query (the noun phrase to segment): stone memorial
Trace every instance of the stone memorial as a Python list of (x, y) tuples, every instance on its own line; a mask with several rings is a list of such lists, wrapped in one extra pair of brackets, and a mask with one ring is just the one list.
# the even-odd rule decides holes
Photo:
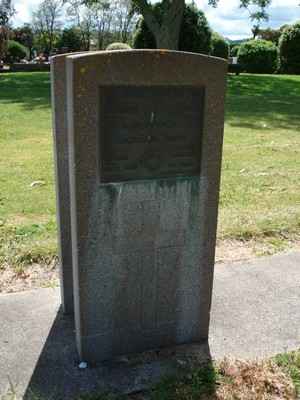
[(53, 130), (54, 142), (54, 158), (56, 182), (56, 209), (58, 232), (58, 240), (59, 258), (62, 304), (65, 313), (74, 313), (73, 283), (72, 262), (71, 233), (70, 195), (69, 172), (68, 130), (67, 123), (66, 61), (66, 55), (59, 55), (51, 59), (51, 82)]
[[(69, 193), (61, 195), (70, 202), (71, 219), (68, 229), (73, 244), (61, 244), (62, 253), (65, 246), (72, 249), (73, 292), (68, 286), (68, 298), (74, 291), (74, 309), (77, 346), (81, 360), (90, 363), (102, 361), (118, 355), (167, 345), (207, 341), (212, 288), (225, 101), (227, 61), (197, 54), (160, 50), (129, 50), (72, 55), (52, 59), (52, 94), (54, 107), (60, 95), (63, 102), (63, 114), (67, 111), (67, 121), (63, 134), (68, 136), (68, 145), (62, 146), (63, 157), (69, 159)], [(59, 141), (58, 108), (54, 109), (55, 142)], [(59, 81), (63, 82), (60, 90), (55, 88)], [(56, 175), (59, 180), (59, 167), (57, 163)], [(58, 198), (62, 189), (57, 184)]]
[[(58, 231), (58, 240), (59, 260), (61, 289), (62, 305), (65, 314), (73, 314), (74, 310), (73, 283), (72, 260), (71, 233), (70, 194), (69, 169), (69, 151), (68, 136), (67, 113), (66, 67), (66, 57), (71, 54), (62, 54), (51, 58), (51, 82), (52, 118), (54, 150), (54, 155), (56, 194), (56, 212)], [(75, 53), (82, 54), (86, 52)]]

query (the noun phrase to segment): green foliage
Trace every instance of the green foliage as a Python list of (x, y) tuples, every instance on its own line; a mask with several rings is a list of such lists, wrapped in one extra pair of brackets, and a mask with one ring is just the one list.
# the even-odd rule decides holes
[(290, 375), (293, 381), (296, 394), (300, 395), (300, 348), (299, 350), (290, 352), (285, 351), (287, 352), (280, 354), (276, 355), (275, 360), (278, 366), (282, 367), (284, 371)]
[[(151, 49), (155, 49), (156, 48), (156, 44), (154, 36), (150, 30), (149, 29), (144, 19), (145, 18), (141, 18), (138, 23), (138, 25), (133, 37), (133, 47), (137, 49), (145, 49), (147, 48)], [(156, 4), (152, 7), (155, 9)]]
[[(102, 390), (102, 391), (96, 394), (82, 394), (79, 396), (78, 397), (79, 400), (111, 400), (112, 398), (109, 394), (107, 390)], [(116, 398), (119, 400), (120, 399), (120, 395)], [(126, 396), (126, 400), (130, 398)]]
[(4, 392), (2, 396), (1, 394), (0, 400), (12, 400), (17, 398), (17, 385), (14, 385), (12, 381), (8, 375), (7, 380), (8, 378), (8, 382), (4, 390)]
[(300, 74), (300, 20), (294, 24), (286, 27), (281, 36), (279, 41), (279, 45), (282, 67), (283, 73), (296, 74)]
[(32, 13), (32, 25), (34, 30), (37, 37), (36, 43), (40, 48), (41, 51), (47, 55), (54, 49), (58, 31), (62, 28), (62, 22), (61, 18), (63, 13), (63, 9), (64, 3), (60, 0), (43, 0), (39, 5), (36, 11)]
[(189, 366), (186, 372), (177, 376), (170, 377), (166, 379), (152, 389), (146, 391), (146, 398), (150, 400), (179, 400), (183, 399), (198, 400), (204, 395), (210, 395), (216, 390), (216, 384), (220, 377), (217, 368), (211, 365), (208, 365), (201, 368)]
[(0, 60), (4, 58), (6, 55), (8, 51), (9, 30), (9, 28), (7, 27), (1, 27), (0, 25)]
[[(299, 201), (299, 109), (300, 95), (299, 90), (300, 76), (272, 75), (255, 75), (245, 74), (241, 76), (229, 76), (226, 103), (226, 113), (218, 230), (218, 240), (229, 238), (236, 239), (275, 237), (284, 240), (298, 237), (300, 224)], [(0, 265), (5, 266), (9, 263), (13, 267), (17, 268), (34, 260), (53, 258), (57, 255), (55, 217), (55, 201), (53, 163), (53, 149), (51, 124), (50, 74), (45, 72), (0, 74), (0, 139), (1, 161), (5, 167), (1, 172), (0, 215)], [(44, 181), (44, 185), (31, 186), (32, 181)], [(277, 249), (282, 246), (280, 241), (274, 242)]]
[(231, 50), (231, 55), (233, 56), (237, 56), (240, 46), (239, 45), (235, 45)]
[(238, 54), (238, 62), (246, 65), (247, 72), (256, 73), (271, 74), (276, 72), (279, 68), (280, 62), (279, 55), (279, 51), (277, 47), (274, 43), (260, 39), (256, 40), (251, 40), (242, 44), (240, 47)]
[(273, 42), (274, 44), (278, 45), (279, 39), (282, 33), (283, 29), (283, 27), (282, 27), (279, 29), (275, 30), (270, 28), (264, 29), (258, 29), (258, 38), (261, 39)]
[(299, 149), (299, 112), (300, 94), (299, 90), (300, 76), (244, 74), (240, 76), (228, 75), (225, 127), (218, 226), (218, 239), (237, 238), (241, 239), (278, 237), (284, 240), (299, 238), (300, 215), (298, 202), (300, 185), (299, 172), (300, 168)]
[[(56, 233), (56, 225), (53, 221), (49, 221), (44, 224), (36, 224), (20, 226), (6, 226), (0, 227), (0, 264), (3, 268), (7, 265), (9, 265), (16, 271), (20, 273), (26, 266), (35, 262), (42, 262), (49, 263), (56, 258), (57, 248), (56, 243), (49, 243), (49, 237)], [(36, 240), (44, 240), (44, 246), (38, 246)]]
[(223, 58), (227, 60), (229, 56), (230, 48), (228, 40), (223, 36), (217, 32), (213, 32), (212, 37), (212, 49), (210, 54), (213, 56)]
[(1, 29), (3, 26), (8, 26), (10, 23), (11, 18), (15, 15), (16, 11), (15, 12), (14, 6), (12, 0), (0, 0), (0, 25)]
[[(193, 400), (198, 400), (204, 397), (201, 396), (210, 396), (216, 389), (217, 383), (221, 378), (217, 367), (210, 365), (202, 367), (189, 366), (173, 376), (166, 378), (152, 388), (144, 391), (141, 398), (149, 400), (180, 400), (184, 399)], [(107, 392), (103, 391), (98, 394), (90, 394), (80, 395), (80, 400), (107, 400), (111, 398)], [(120, 395), (116, 397), (119, 400), (124, 400), (134, 398), (130, 395)]]
[[(57, 245), (55, 215), (55, 200), (53, 162), (53, 149), (51, 127), (50, 73), (44, 72), (4, 74), (0, 74), (0, 138), (1, 160), (5, 168), (1, 174), (0, 215), (0, 265), (4, 267), (9, 264), (12, 268), (19, 268), (31, 262), (38, 260), (53, 260), (57, 255)], [(31, 182), (42, 181), (45, 184), (31, 186)]]
[(34, 40), (34, 36), (32, 28), (30, 24), (26, 23), (23, 26), (16, 28), (11, 31), (10, 38), (20, 43), (26, 47), (32, 47), (33, 45)]
[(70, 52), (74, 52), (82, 50), (83, 46), (82, 39), (80, 32), (76, 27), (70, 27), (72, 28), (67, 28), (63, 30), (62, 34), (59, 37), (57, 42), (57, 46), (58, 50), (62, 50), (62, 48), (68, 48), (69, 53)]
[(11, 39), (16, 41), (23, 45), (28, 49), (29, 53), (29, 59), (33, 58), (32, 57), (32, 51), (34, 40), (34, 36), (32, 28), (30, 24), (25, 23), (24, 25), (18, 28), (12, 30), (10, 37)]
[[(212, 32), (207, 20), (203, 11), (199, 10), (194, 4), (186, 4), (183, 16), (180, 33), (178, 50), (205, 54), (209, 54), (211, 50), (211, 40)], [(133, 48), (156, 48), (155, 38), (147, 26), (147, 25), (143, 18), (139, 22), (138, 27), (134, 35), (133, 44)], [(157, 19), (163, 19), (162, 4), (160, 3), (156, 3), (153, 7), (153, 12)]]
[(106, 47), (107, 52), (108, 51), (115, 50), (130, 50), (131, 48), (128, 44), (124, 43), (117, 42), (113, 43), (112, 43)]
[(14, 6), (12, 0), (0, 0), (0, 59), (4, 58), (6, 56), (8, 49), (8, 45), (10, 26), (10, 21), (16, 12), (14, 8)]
[(8, 54), (9, 58), (11, 58), (15, 61), (19, 61), (22, 59), (26, 57), (27, 53), (26, 47), (19, 43), (13, 40), (9, 40), (8, 49)]
[(187, 4), (184, 11), (179, 40), (179, 50), (192, 52), (204, 54), (209, 54), (211, 49), (211, 42), (212, 32), (208, 22), (203, 11), (198, 9), (195, 4)]

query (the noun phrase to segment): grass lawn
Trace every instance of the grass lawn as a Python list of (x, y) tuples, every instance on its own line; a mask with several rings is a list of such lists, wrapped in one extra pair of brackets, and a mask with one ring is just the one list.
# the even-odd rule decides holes
[[(209, 365), (200, 367), (194, 364), (183, 366), (177, 366), (177, 374), (166, 378), (152, 388), (128, 395), (124, 394), (112, 397), (105, 391), (97, 394), (78, 394), (73, 400), (109, 400), (113, 398), (117, 400), (298, 400), (300, 393), (300, 350), (278, 354), (275, 358), (269, 359), (244, 361), (224, 359)], [(5, 392), (0, 400), (12, 400), (17, 399), (17, 386), (8, 379)], [(52, 400), (58, 398), (55, 394), (50, 397), (41, 397), (29, 387), (26, 399), (37, 400)]]
[[(300, 76), (243, 75), (237, 76), (231, 74), (228, 78), (228, 89), (220, 201), (218, 236), (219, 240), (231, 239), (268, 241), (279, 249), (287, 239), (299, 239), (300, 211), (299, 205), (300, 179), (299, 134)], [(0, 270), (9, 266), (18, 270), (30, 262), (51, 260), (57, 256), (53, 157), (51, 122), (50, 73), (15, 73), (11, 74), (0, 74)], [(248, 364), (231, 363), (227, 360), (203, 370), (196, 367), (187, 368), (180, 377), (165, 381), (149, 391), (121, 398), (141, 400), (196, 399), (296, 399), (300, 392), (299, 370), (300, 366), (299, 351), (278, 355), (275, 360)], [(105, 394), (83, 396), (82, 400), (108, 399)]]
[[(55, 200), (51, 122), (50, 83), (50, 74), (46, 73), (18, 74), (0, 74), (0, 213), (1, 234), (0, 239), (0, 266), (4, 267), (8, 264), (15, 266), (41, 258), (52, 258), (57, 254), (55, 211)], [(39, 185), (32, 183), (40, 181)]]
[(230, 75), (228, 82), (228, 91), (222, 170), (218, 238), (230, 237), (243, 239), (267, 235), (280, 237), (289, 236), (299, 233), (300, 219), (300, 209), (299, 205), (300, 195), (300, 143), (299, 139), (300, 125), (299, 113), (300, 101), (300, 76), (270, 76), (246, 75), (234, 76)]
[[(219, 241), (227, 238), (246, 240), (254, 237), (258, 242), (267, 240), (279, 249), (283, 245), (285, 238), (299, 238), (300, 214), (299, 200), (300, 178), (299, 136), (300, 76), (262, 75), (239, 75), (228, 75), (228, 85), (219, 215), (218, 234)], [(50, 73), (17, 73), (0, 75), (0, 247), (0, 269), (9, 265), (15, 269), (34, 261), (47, 261), (57, 256), (53, 155), (50, 89)]]

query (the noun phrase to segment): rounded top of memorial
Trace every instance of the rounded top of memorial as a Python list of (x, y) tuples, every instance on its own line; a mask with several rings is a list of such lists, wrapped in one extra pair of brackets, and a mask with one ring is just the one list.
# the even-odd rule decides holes
[(110, 50), (90, 51), (74, 53), (69, 53), (65, 55), (68, 58), (76, 59), (90, 57), (109, 57), (114, 56), (120, 57), (124, 56), (129, 57), (143, 56), (147, 57), (151, 56), (155, 58), (159, 58), (164, 56), (173, 57), (192, 57), (196, 58), (218, 60), (223, 64), (227, 65), (228, 64), (227, 60), (221, 58), (195, 53), (183, 51), (162, 49), (118, 49), (114, 50)]

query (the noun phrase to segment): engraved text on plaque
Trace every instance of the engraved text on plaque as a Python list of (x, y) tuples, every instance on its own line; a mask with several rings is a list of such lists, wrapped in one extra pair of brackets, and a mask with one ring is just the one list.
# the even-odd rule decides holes
[(106, 86), (100, 88), (100, 102), (101, 122), (100, 126), (101, 148), (101, 181), (105, 183), (112, 182), (185, 176), (199, 175), (200, 161), (200, 146), (202, 127), (204, 96), (204, 88), (184, 86), (152, 87), (138, 86), (114, 87)]

